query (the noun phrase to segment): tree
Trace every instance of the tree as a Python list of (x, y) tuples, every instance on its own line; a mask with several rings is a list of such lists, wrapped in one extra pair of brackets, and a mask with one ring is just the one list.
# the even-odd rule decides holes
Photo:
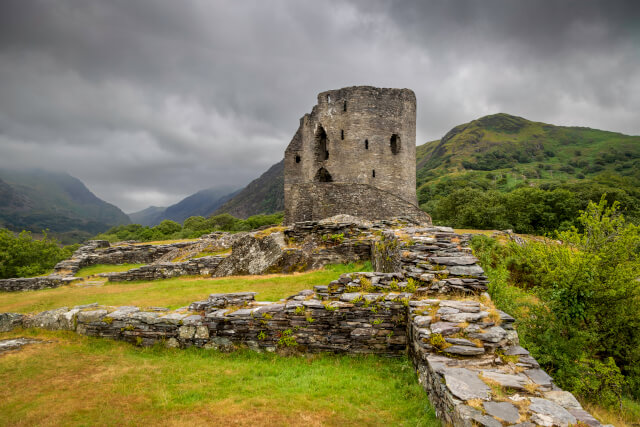
[(23, 231), (17, 236), (7, 229), (0, 229), (0, 278), (23, 277), (35, 276), (45, 273), (52, 268), (60, 261), (69, 257), (79, 245), (74, 245), (61, 248), (56, 240), (48, 238), (46, 232), (41, 240), (34, 239), (29, 231)]

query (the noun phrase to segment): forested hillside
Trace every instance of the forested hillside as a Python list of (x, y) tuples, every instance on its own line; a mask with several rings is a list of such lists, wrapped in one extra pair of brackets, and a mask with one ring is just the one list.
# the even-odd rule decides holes
[(512, 228), (519, 232), (544, 233), (558, 228), (563, 229), (575, 224), (578, 211), (586, 207), (588, 200), (598, 201), (605, 192), (609, 201), (618, 200), (627, 218), (635, 222), (640, 221), (640, 137), (586, 128), (555, 126), (504, 114), (495, 114), (455, 127), (440, 140), (429, 142), (417, 148), (417, 184), (420, 207), (432, 215), (435, 222), (460, 227), (498, 229)]

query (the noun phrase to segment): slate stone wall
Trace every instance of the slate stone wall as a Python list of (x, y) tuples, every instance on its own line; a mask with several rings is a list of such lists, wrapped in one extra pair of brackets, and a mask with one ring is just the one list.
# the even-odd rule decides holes
[[(395, 194), (379, 189), (367, 184), (349, 183), (332, 183), (312, 182), (292, 185), (287, 193), (290, 197), (290, 201), (291, 217), (301, 221), (319, 220), (341, 214), (348, 214), (372, 221), (395, 218), (407, 219), (416, 224), (430, 224), (430, 217), (416, 205), (409, 203)], [(285, 223), (291, 222), (286, 218)]]
[(105, 273), (98, 275), (106, 278), (111, 282), (135, 281), (144, 280), (156, 280), (184, 276), (194, 275), (207, 276), (212, 275), (224, 257), (216, 256), (208, 256), (206, 257), (197, 258), (182, 262), (171, 262), (151, 264), (123, 272)]
[(57, 287), (72, 283), (78, 280), (78, 278), (54, 275), (49, 276), (25, 278), (13, 278), (0, 280), (0, 291), (9, 292), (37, 290)]

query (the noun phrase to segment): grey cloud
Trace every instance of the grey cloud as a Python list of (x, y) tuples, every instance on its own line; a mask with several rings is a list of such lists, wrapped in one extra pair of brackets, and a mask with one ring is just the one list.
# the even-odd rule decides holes
[(403, 1), (364, 0), (319, 2), (308, 0), (242, 1), (18, 0), (4, 0), (0, 6), (0, 166), (41, 167), (67, 171), (83, 180), (97, 195), (129, 211), (173, 202), (202, 188), (214, 186), (243, 186), (279, 160), (298, 123), (298, 118), (314, 105), (317, 92), (355, 84), (414, 88), (418, 99), (418, 143), (438, 138), (454, 126), (486, 114), (502, 111), (550, 123), (590, 126), (634, 134), (640, 133), (640, 57), (639, 2), (630, 1), (550, 1), (475, 0)]

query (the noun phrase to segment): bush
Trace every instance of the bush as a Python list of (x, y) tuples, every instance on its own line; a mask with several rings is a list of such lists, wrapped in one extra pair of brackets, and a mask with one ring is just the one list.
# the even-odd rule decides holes
[(618, 211), (618, 203), (609, 206), (604, 196), (598, 204), (591, 202), (577, 220), (584, 231), (574, 228), (556, 234), (560, 242), (550, 240), (529, 242), (521, 247), (513, 243), (501, 247), (485, 238), (473, 238), (472, 246), (492, 280), (490, 291), (497, 306), (518, 317), (518, 330), (523, 343), (560, 385), (590, 400), (609, 405), (619, 402), (623, 387), (635, 397), (640, 397), (640, 382), (638, 366), (640, 359), (640, 228), (626, 221)]
[(17, 236), (7, 229), (0, 229), (0, 278), (25, 277), (35, 276), (43, 274), (50, 270), (59, 262), (70, 257), (73, 252), (77, 249), (79, 245), (73, 245), (64, 247), (60, 247), (57, 241), (48, 237), (45, 231), (42, 240), (34, 239), (29, 231), (23, 231)]

